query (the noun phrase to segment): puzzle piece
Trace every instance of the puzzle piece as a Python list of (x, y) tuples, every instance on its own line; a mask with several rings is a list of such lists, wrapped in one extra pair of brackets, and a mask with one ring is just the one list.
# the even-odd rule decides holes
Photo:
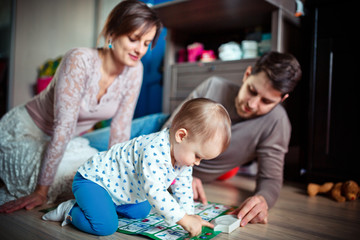
[(241, 219), (239, 219), (234, 215), (222, 215), (224, 216), (220, 216), (212, 221), (214, 225), (214, 231), (219, 231), (227, 233), (230, 233), (240, 226)]
[[(179, 240), (190, 239), (188, 232), (178, 225), (170, 226), (167, 225), (162, 218), (152, 211), (149, 216), (143, 219), (133, 219), (119, 218), (119, 227), (117, 231), (122, 233), (131, 234), (138, 234), (150, 237), (150, 238), (158, 240)], [(195, 203), (195, 213), (207, 221), (213, 220), (217, 217), (223, 215), (228, 212), (234, 209), (234, 207), (224, 205), (216, 203), (210, 203), (206, 205), (199, 203)], [(203, 227), (202, 235), (192, 238), (193, 239), (210, 239), (214, 237), (220, 233), (220, 232), (207, 227)]]

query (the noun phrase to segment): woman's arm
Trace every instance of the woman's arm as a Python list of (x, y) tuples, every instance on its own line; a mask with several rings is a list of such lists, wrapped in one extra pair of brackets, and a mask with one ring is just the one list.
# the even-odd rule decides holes
[(127, 89), (121, 89), (124, 96), (119, 104), (117, 111), (115, 115), (112, 120), (111, 125), (110, 135), (109, 148), (115, 144), (129, 140), (131, 132), (131, 124), (137, 102), (141, 87), (143, 76), (143, 67), (141, 63), (138, 64), (137, 70), (132, 73), (128, 79), (126, 79), (127, 83), (126, 86), (128, 86)]
[(84, 94), (85, 89), (86, 71), (86, 65), (84, 59), (84, 53), (79, 50), (72, 50), (66, 54), (62, 63), (57, 71), (53, 84), (55, 84), (54, 89), (54, 114), (53, 133), (45, 153), (38, 180), (38, 184), (44, 186), (50, 186), (53, 181), (59, 164), (62, 158), (69, 140), (70, 141), (74, 134), (79, 114), (81, 100)]
[(54, 116), (53, 133), (50, 141), (45, 151), (38, 179), (38, 183), (33, 193), (13, 201), (6, 203), (0, 207), (0, 212), (10, 213), (23, 208), (30, 210), (47, 202), (47, 194), (55, 176), (59, 164), (66, 148), (67, 144), (73, 135), (76, 126), (80, 105), (80, 101), (82, 97), (84, 89), (85, 71), (85, 64), (81, 57), (82, 55), (81, 51), (72, 50), (65, 55), (51, 83), (54, 90), (53, 104), (54, 108)]

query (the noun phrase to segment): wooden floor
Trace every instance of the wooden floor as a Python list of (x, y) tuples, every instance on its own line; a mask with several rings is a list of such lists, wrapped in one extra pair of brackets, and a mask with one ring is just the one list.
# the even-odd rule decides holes
[[(289, 183), (285, 183), (279, 199), (274, 207), (269, 211), (269, 224), (249, 224), (245, 227), (239, 228), (230, 234), (222, 233), (214, 238), (218, 240), (225, 239), (312, 239), (359, 239), (360, 233), (360, 200), (342, 203), (338, 203), (325, 196), (308, 197), (305, 192), (305, 185)], [(30, 211), (21, 211), (11, 214), (0, 214), (0, 240), (55, 239), (79, 239), (83, 240), (92, 239), (102, 239), (106, 240), (125, 239), (145, 239), (144, 237), (127, 235), (118, 233), (105, 237), (99, 237), (80, 232), (69, 225), (61, 228), (60, 223), (42, 221), (41, 217), (43, 213), (39, 212), (40, 208)], [(251, 193), (255, 186), (254, 180), (247, 178), (238, 176), (230, 180), (223, 182), (217, 182), (211, 185), (206, 185), (206, 191), (209, 201), (232, 205), (237, 205)]]

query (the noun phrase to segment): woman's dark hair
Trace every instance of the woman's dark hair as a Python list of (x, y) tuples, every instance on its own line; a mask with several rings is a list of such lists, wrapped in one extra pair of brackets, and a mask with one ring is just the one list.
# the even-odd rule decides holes
[(273, 51), (263, 55), (256, 63), (252, 71), (253, 75), (263, 72), (267, 75), (270, 80), (272, 84), (273, 88), (279, 91), (284, 95), (293, 91), (301, 77), (302, 73), (300, 65), (296, 58), (292, 55), (287, 53), (281, 53)]
[(156, 26), (156, 31), (155, 36), (152, 42), (152, 49), (155, 46), (161, 32), (162, 24), (155, 11), (142, 2), (137, 0), (125, 0), (116, 5), (107, 18), (106, 22), (102, 31), (99, 36), (99, 39), (102, 35), (106, 39), (107, 36), (112, 34), (115, 38), (122, 35), (131, 33), (142, 27), (142, 31), (140, 35), (147, 33), (152, 27)]

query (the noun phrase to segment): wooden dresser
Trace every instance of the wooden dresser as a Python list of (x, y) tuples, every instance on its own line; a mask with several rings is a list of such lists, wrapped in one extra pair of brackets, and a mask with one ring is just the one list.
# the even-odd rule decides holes
[(235, 83), (240, 84), (243, 75), (247, 67), (251, 66), (255, 63), (255, 59), (245, 59), (247, 60), (229, 61), (217, 61), (206, 63), (199, 62), (197, 63), (191, 63), (175, 64), (171, 66), (171, 71), (170, 92), (169, 97), (170, 107), (169, 111), (171, 112), (188, 96), (191, 91), (203, 81), (208, 78), (212, 76), (219, 76), (227, 79)]
[(295, 7), (295, 1), (284, 0), (176, 0), (154, 6), (168, 32), (166, 42), (166, 47), (164, 61), (163, 109), (163, 113), (171, 113), (178, 104), (201, 82), (207, 78), (214, 75), (224, 77), (237, 83), (240, 83), (246, 67), (255, 63), (256, 59), (247, 59), (232, 61), (224, 61), (218, 60), (213, 62), (205, 63), (198, 62), (194, 63), (176, 63), (176, 58), (178, 51), (195, 42), (200, 42), (204, 44), (205, 49), (211, 49), (216, 51), (221, 44), (232, 41), (241, 42), (249, 31), (260, 28), (262, 32), (271, 33), (271, 50), (285, 51), (287, 40), (287, 29), (299, 26), (299, 20), (294, 17)]

